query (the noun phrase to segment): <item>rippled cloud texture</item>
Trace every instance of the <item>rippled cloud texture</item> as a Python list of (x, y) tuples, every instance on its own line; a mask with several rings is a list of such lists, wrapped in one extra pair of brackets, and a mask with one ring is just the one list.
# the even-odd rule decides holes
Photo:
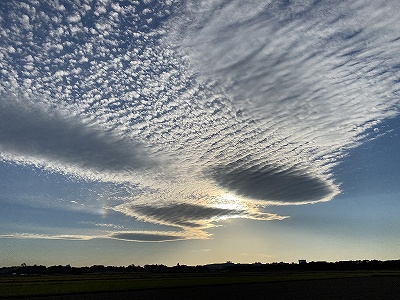
[[(101, 237), (134, 241), (157, 241), (210, 238), (206, 230), (226, 218), (247, 218), (261, 220), (280, 220), (286, 217), (268, 213), (269, 206), (315, 203), (332, 199), (341, 192), (332, 170), (347, 152), (368, 138), (367, 133), (384, 120), (398, 115), (400, 79), (400, 27), (397, 22), (400, 5), (397, 1), (268, 1), (239, 0), (166, 1), (3, 1), (0, 5), (0, 156), (4, 163), (37, 168), (48, 174), (59, 174), (88, 182), (102, 182), (109, 188), (95, 195), (101, 209), (158, 226), (166, 226), (175, 230), (138, 230), (134, 226), (122, 231), (110, 225), (109, 231), (75, 235), (77, 240)], [(47, 234), (32, 232), (15, 232), (1, 237), (73, 238), (73, 233)], [(46, 205), (70, 209), (63, 201), (48, 201)], [(75, 205), (86, 205), (84, 198), (71, 201)]]

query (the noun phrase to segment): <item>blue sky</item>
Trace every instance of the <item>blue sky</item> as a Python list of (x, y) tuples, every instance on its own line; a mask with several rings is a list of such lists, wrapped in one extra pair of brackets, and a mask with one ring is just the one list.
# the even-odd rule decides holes
[(396, 259), (399, 251), (399, 146), (400, 28), (397, 21), (397, 1), (222, 1), (83, 1), (33, 1), (3, 1), (0, 5), (0, 206), (0, 265), (30, 264), (119, 265), (154, 263), (175, 264), (199, 264), (230, 260), (234, 262), (369, 259)]

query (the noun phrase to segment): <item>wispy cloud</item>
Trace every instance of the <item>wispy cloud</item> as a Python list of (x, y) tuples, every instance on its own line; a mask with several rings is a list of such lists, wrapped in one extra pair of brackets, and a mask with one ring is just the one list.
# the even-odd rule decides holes
[(161, 242), (194, 239), (208, 239), (211, 235), (199, 230), (199, 231), (182, 232), (174, 231), (118, 231), (102, 235), (89, 235), (67, 234), (63, 234), (59, 235), (55, 234), (46, 234), (24, 233), (4, 234), (0, 236), (0, 238), (34, 239), (61, 240), (73, 240), (82, 241), (96, 239), (111, 239), (138, 242)]
[(0, 238), (7, 238), (28, 239), (42, 239), (61, 240), (90, 240), (94, 238), (93, 236), (83, 235), (54, 235), (44, 234), (24, 233), (14, 233), (16, 234), (12, 234), (0, 235)]

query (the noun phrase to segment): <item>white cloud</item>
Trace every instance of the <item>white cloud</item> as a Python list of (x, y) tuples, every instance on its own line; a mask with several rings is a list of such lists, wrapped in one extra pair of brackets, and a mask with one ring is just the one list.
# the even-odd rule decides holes
[(208, 239), (211, 235), (199, 230), (197, 231), (186, 232), (170, 231), (128, 231), (114, 232), (102, 235), (88, 235), (66, 234), (59, 235), (45, 234), (22, 233), (6, 234), (0, 235), (0, 238), (33, 239), (62, 240), (73, 240), (82, 241), (96, 239), (111, 239), (138, 242), (161, 242), (194, 239)]
[(7, 238), (28, 239), (41, 239), (60, 240), (90, 240), (94, 238), (95, 237), (84, 235), (53, 235), (43, 234), (23, 233), (14, 233), (16, 234), (12, 234), (0, 235), (0, 238)]
[[(285, 218), (263, 212), (254, 205), (297, 204), (331, 200), (340, 191), (332, 170), (349, 148), (359, 145), (367, 129), (398, 113), (400, 27), (397, 19), (398, 3), (394, 1), (344, 1), (334, 4), (324, 1), (304, 1), (202, 0), (173, 6), (174, 2), (145, 1), (146, 9), (140, 12), (140, 2), (132, 2), (123, 6), (105, 3), (83, 13), (61, 2), (43, 10), (41, 4), (24, 7), (16, 1), (11, 13), (2, 15), (0, 54), (2, 66), (0, 85), (0, 154), (3, 159), (44, 167), (50, 170), (110, 182), (130, 182), (123, 187), (132, 192), (108, 204), (109, 208), (148, 221), (187, 228), (208, 227), (217, 219), (236, 217), (268, 220)], [(146, 239), (145, 234), (132, 232), (117, 236), (129, 239)], [(16, 18), (23, 20), (28, 27), (9, 26)], [(167, 239), (149, 234), (147, 239)], [(236, 198), (221, 199), (231, 192)], [(170, 239), (182, 238), (171, 234)]]
[(355, 147), (364, 136), (364, 132), (384, 119), (398, 115), (399, 64), (400, 58), (398, 54), (400, 29), (397, 23), (396, 2), (392, 1), (385, 5), (379, 1), (360, 1), (351, 5), (346, 2), (335, 4), (323, 2), (294, 2), (289, 4), (279, 1), (263, 3), (250, 1), (188, 1), (182, 13), (187, 17), (175, 19), (165, 40), (179, 49), (201, 76), (214, 79), (231, 101), (232, 107), (252, 121), (254, 125), (239, 130), (231, 140), (232, 147), (223, 149), (225, 159), (208, 173), (222, 186), (245, 196), (281, 202), (308, 202), (332, 199), (339, 191), (330, 172), (332, 168), (350, 148)]

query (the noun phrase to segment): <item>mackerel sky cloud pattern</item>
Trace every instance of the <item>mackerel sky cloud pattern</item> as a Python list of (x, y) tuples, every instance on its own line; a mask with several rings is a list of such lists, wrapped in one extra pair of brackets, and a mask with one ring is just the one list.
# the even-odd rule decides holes
[[(102, 210), (112, 212), (151, 224), (170, 227), (182, 231), (138, 230), (133, 226), (125, 231), (105, 231), (92, 236), (135, 241), (159, 241), (210, 238), (205, 231), (220, 221), (231, 218), (246, 218), (260, 220), (280, 220), (286, 217), (268, 213), (273, 205), (305, 204), (331, 200), (341, 192), (332, 170), (348, 152), (368, 138), (368, 133), (384, 120), (398, 115), (400, 79), (400, 29), (397, 16), (400, 6), (397, 1), (258, 1), (253, 0), (151, 1), (32, 1), (22, 1), (3, 1), (0, 5), (0, 154), (3, 163), (42, 169), (50, 174), (69, 176), (77, 181), (103, 183), (106, 187), (93, 196)], [(72, 201), (48, 201), (46, 205), (70, 210)], [(40, 233), (18, 232), (15, 236), (51, 236)], [(86, 199), (75, 199), (72, 203), (88, 207)], [(70, 236), (64, 233), (54, 233), (55, 237)]]

